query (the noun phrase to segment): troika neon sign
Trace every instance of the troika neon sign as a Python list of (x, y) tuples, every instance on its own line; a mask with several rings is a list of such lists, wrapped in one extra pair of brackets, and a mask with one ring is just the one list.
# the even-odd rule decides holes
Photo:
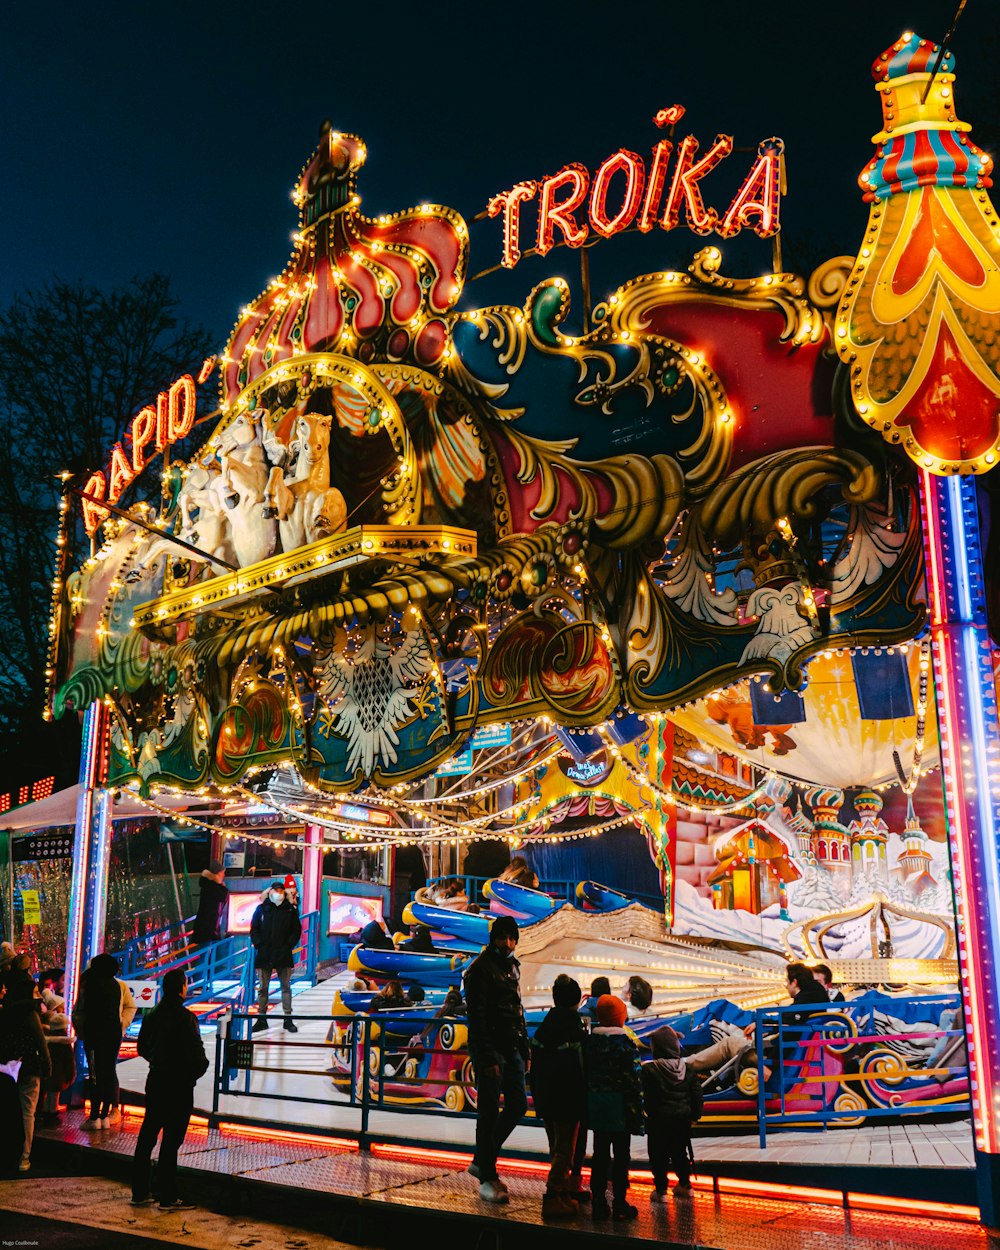
[(196, 385), (204, 382), (211, 374), (215, 361), (213, 357), (205, 361), (196, 380), (189, 374), (183, 375), (157, 396), (155, 405), (148, 405), (132, 418), (125, 436), (111, 448), (107, 468), (91, 473), (84, 490), (83, 510), (86, 532), (92, 536), (107, 517), (107, 511), (94, 501), (105, 500), (112, 505), (117, 503), (127, 488), (155, 456), (169, 445), (186, 437), (193, 430), (196, 414)]
[[(724, 214), (705, 204), (699, 182), (733, 151), (733, 137), (719, 134), (710, 148), (698, 159), (699, 141), (689, 134), (675, 148), (672, 139), (662, 139), (653, 147), (648, 170), (643, 156), (624, 148), (612, 153), (591, 176), (585, 167), (575, 163), (546, 178), (521, 182), (490, 199), (487, 210), (489, 217), (503, 216), (503, 266), (512, 268), (520, 258), (521, 206), (537, 200), (536, 252), (545, 256), (558, 241), (579, 249), (592, 231), (607, 238), (634, 225), (641, 231), (672, 230), (681, 223), (682, 212), (687, 226), (699, 235), (715, 232), (727, 238), (747, 227), (763, 238), (776, 234), (780, 227), (781, 159), (785, 144), (778, 137), (765, 140), (758, 145), (758, 156)], [(684, 107), (677, 105), (658, 111), (653, 121), (660, 127), (673, 126), (684, 114)]]

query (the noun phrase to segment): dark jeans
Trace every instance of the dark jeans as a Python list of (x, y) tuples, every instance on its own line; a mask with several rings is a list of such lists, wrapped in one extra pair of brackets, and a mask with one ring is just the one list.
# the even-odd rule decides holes
[(290, 967), (276, 969), (266, 968), (258, 968), (258, 975), (259, 988), (258, 993), (258, 1016), (262, 1017), (267, 1015), (269, 1001), (269, 987), (272, 974), (277, 976), (279, 982), (282, 1007), (285, 1017), (290, 1019), (292, 1009), (291, 980), (292, 968)]
[(581, 1118), (577, 1134), (572, 1164), (571, 1181), (579, 1187), (581, 1173), (585, 1162), (587, 1142), (589, 1127), (586, 1112)]
[(157, 1168), (158, 1198), (162, 1205), (177, 1199), (177, 1154), (184, 1139), (193, 1107), (193, 1089), (180, 1089), (147, 1091), (147, 1105), (136, 1143), (133, 1166), (132, 1189), (133, 1197), (139, 1200), (150, 1194), (151, 1156), (159, 1134), (163, 1132)]
[[(477, 1115), (475, 1163), (479, 1166), (481, 1182), (497, 1178), (496, 1160), (506, 1140), (527, 1109), (524, 1063), (519, 1054), (500, 1058), (496, 1073), (484, 1062), (481, 1067), (474, 1061), (477, 1083)], [(499, 1110), (501, 1094), (503, 1098), (503, 1111)]]
[(607, 1182), (612, 1149), (614, 1153), (614, 1162), (611, 1171), (612, 1190), (615, 1204), (621, 1204), (626, 1201), (629, 1184), (630, 1150), (630, 1132), (601, 1132), (595, 1129), (593, 1133), (593, 1150), (591, 1168), (591, 1192), (596, 1202), (606, 1201)]
[(648, 1152), (654, 1184), (657, 1190), (667, 1190), (667, 1174), (670, 1169), (676, 1173), (679, 1184), (689, 1184), (691, 1171), (688, 1152), (690, 1136), (690, 1126), (686, 1120), (677, 1118), (665, 1118), (648, 1124)]
[(550, 1169), (546, 1189), (548, 1194), (565, 1194), (569, 1189), (576, 1141), (579, 1124), (574, 1121), (553, 1121), (545, 1118), (544, 1125), (547, 1137), (550, 1157)]
[(109, 1116), (112, 1109), (118, 1105), (120, 1096), (116, 1067), (121, 1041), (121, 1036), (117, 1038), (96, 1040), (89, 1046), (93, 1064), (91, 1074), (93, 1082), (93, 1097), (91, 1107), (92, 1118), (101, 1118)]

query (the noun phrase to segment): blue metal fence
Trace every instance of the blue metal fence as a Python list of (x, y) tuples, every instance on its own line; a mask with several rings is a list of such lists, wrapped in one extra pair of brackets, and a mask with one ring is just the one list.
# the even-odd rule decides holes
[[(968, 1071), (961, 1030), (949, 1027), (909, 1029), (864, 1001), (816, 1009), (807, 1020), (796, 1007), (764, 1009), (756, 1013), (758, 1091), (747, 1090), (742, 1080), (730, 1095), (734, 1119), (745, 1123), (757, 1109), (761, 1147), (769, 1129), (823, 1129), (835, 1124), (850, 1126), (891, 1118), (966, 1113), (970, 1110)], [(298, 1037), (294, 1040), (250, 1034), (254, 1014), (227, 1011), (219, 1023), (213, 1113), (219, 1115), (220, 1099), (234, 1095), (263, 1106), (259, 1119), (268, 1119), (268, 1102), (340, 1106), (357, 1110), (355, 1125), (336, 1128), (366, 1141), (372, 1111), (427, 1115), (474, 1116), (477, 1086), (468, 1054), (465, 1019), (427, 1020), (422, 1012), (294, 1016), (298, 1024), (321, 1021), (328, 1028), (322, 1040)], [(893, 1000), (903, 1019), (916, 1003), (933, 1008), (938, 1000)], [(286, 1092), (285, 1076), (295, 1078), (292, 1092)], [(954, 995), (941, 997), (941, 1004), (954, 1004)], [(323, 1063), (307, 1062), (319, 1050)], [(530, 1110), (524, 1123), (538, 1123)]]
[[(962, 1027), (956, 1027), (955, 995), (891, 1000), (893, 1015), (864, 999), (819, 1008), (771, 1007), (755, 1012), (755, 1039), (757, 1058), (757, 1109), (760, 1146), (764, 1148), (768, 1130), (857, 1124), (883, 1119), (940, 1112), (968, 1112), (971, 1108), (968, 1067)], [(919, 1016), (940, 1015), (939, 1027), (904, 1027), (914, 1005), (919, 1004)]]

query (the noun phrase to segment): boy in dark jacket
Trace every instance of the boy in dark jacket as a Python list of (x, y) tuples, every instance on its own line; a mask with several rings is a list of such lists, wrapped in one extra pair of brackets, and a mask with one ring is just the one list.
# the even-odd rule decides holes
[(554, 1005), (537, 1029), (532, 1040), (531, 1085), (535, 1112), (544, 1122), (550, 1153), (550, 1170), (542, 1207), (543, 1218), (570, 1218), (578, 1212), (578, 1203), (571, 1198), (570, 1176), (573, 1164), (576, 1137), (585, 1108), (587, 1091), (583, 1060), (583, 1048), (588, 1036), (585, 1024), (578, 1010), (582, 995), (579, 984), (565, 973), (555, 979), (552, 991)]
[(178, 1197), (176, 1185), (177, 1155), (184, 1138), (193, 1109), (193, 1092), (196, 1082), (209, 1066), (195, 1015), (182, 1004), (188, 988), (183, 969), (174, 969), (164, 975), (161, 1002), (144, 1017), (138, 1040), (138, 1053), (150, 1064), (146, 1084), (146, 1109), (136, 1142), (132, 1184), (132, 1205), (147, 1206), (153, 1202), (150, 1192), (151, 1154), (161, 1130), (163, 1134), (158, 1162), (159, 1204), (162, 1210), (186, 1210), (192, 1206)]
[(690, 1127), (702, 1115), (703, 1097), (697, 1074), (688, 1069), (682, 1057), (678, 1036), (670, 1026), (662, 1026), (649, 1038), (654, 1058), (642, 1065), (643, 1094), (648, 1138), (648, 1150), (655, 1189), (651, 1197), (652, 1203), (663, 1203), (667, 1198), (667, 1167), (671, 1165), (678, 1178), (677, 1190), (684, 1193), (690, 1192)]
[[(616, 1222), (635, 1219), (639, 1211), (627, 1201), (630, 1159), (630, 1136), (644, 1134), (642, 1103), (641, 1067), (637, 1047), (624, 1027), (627, 1015), (626, 1004), (616, 996), (604, 995), (599, 998), (596, 1008), (598, 1024), (592, 1031), (585, 1050), (585, 1064), (587, 1076), (589, 1124), (594, 1133), (591, 1177), (592, 1215), (595, 1220), (608, 1218), (612, 1213)], [(612, 1175), (613, 1209), (608, 1207), (606, 1190), (612, 1149), (615, 1155)]]

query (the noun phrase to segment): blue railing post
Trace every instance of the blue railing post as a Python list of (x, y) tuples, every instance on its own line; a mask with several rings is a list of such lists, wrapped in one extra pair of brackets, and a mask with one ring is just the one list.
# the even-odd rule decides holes
[(758, 1009), (755, 1013), (755, 1044), (757, 1056), (759, 1145), (762, 1150), (766, 1147), (766, 1107), (764, 1045), (764, 1010)]
[(221, 1090), (222, 1082), (227, 1071), (226, 1063), (231, 1016), (231, 1009), (226, 1009), (218, 1020), (216, 1030), (216, 1046), (212, 1112), (209, 1118), (210, 1127), (216, 1127), (218, 1122)]
[(365, 1016), (362, 1021), (363, 1037), (362, 1067), (361, 1124), (359, 1139), (359, 1150), (368, 1151), (370, 1147), (368, 1135), (369, 1131), (370, 1105), (370, 1083), (369, 1078), (371, 1039), (371, 1027), (372, 1021), (370, 1016)]

